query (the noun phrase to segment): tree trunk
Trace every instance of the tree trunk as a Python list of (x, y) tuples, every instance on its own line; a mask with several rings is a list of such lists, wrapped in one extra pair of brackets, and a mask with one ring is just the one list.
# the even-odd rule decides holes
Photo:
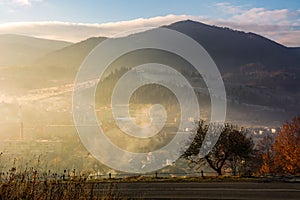
[(210, 167), (218, 173), (218, 176), (221, 176), (222, 174), (222, 170), (221, 170), (223, 165), (222, 163), (221, 167), (217, 168), (219, 167), (215, 166), (214, 165), (211, 160), (210, 160), (208, 156), (203, 157), (205, 158), (205, 159), (208, 163)]
[(219, 169), (216, 169), (216, 171), (218, 174), (218, 176), (222, 176), (222, 172), (221, 168), (217, 168)]

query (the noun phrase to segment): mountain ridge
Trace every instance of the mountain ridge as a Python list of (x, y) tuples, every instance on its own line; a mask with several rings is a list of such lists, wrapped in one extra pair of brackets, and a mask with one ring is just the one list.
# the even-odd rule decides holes
[[(177, 22), (166, 27), (183, 33), (193, 38), (203, 46), (213, 58), (223, 73), (232, 71), (234, 67), (235, 67), (249, 63), (261, 63), (268, 67), (272, 65), (272, 67), (280, 68), (286, 64), (294, 68), (296, 63), (298, 64), (299, 60), (291, 51), (291, 49), (269, 39), (254, 33), (248, 33), (220, 27), (207, 25), (202, 23), (189, 20), (185, 21)], [(231, 57), (231, 59), (227, 59), (223, 57)]]
[[(281, 69), (285, 65), (294, 68), (298, 66), (298, 57), (300, 53), (300, 47), (287, 47), (255, 33), (249, 32), (249, 33), (224, 27), (213, 26), (190, 20), (186, 20), (173, 23), (173, 24), (162, 26), (168, 28), (181, 32), (189, 36), (201, 44), (208, 52), (212, 57), (220, 69), (221, 73), (231, 72), (239, 67), (249, 63), (260, 63), (268, 68), (273, 67), (271, 68)], [(72, 45), (68, 48), (61, 49), (50, 53), (39, 59), (35, 64), (38, 65), (53, 65), (48, 60), (61, 60), (59, 59), (55, 59), (55, 56), (62, 57), (66, 50), (66, 55), (74, 58), (71, 64), (65, 64), (72, 68), (78, 68), (83, 60), (93, 48), (106, 38), (104, 37), (93, 37)], [(57, 66), (65, 68), (64, 63), (56, 63)], [(78, 54), (72, 55), (70, 48), (74, 51), (78, 51)], [(47, 56), (51, 56), (48, 59)]]
[[(272, 124), (278, 125), (293, 116), (300, 113), (299, 103), (300, 101), (300, 47), (286, 47), (260, 35), (238, 31), (227, 28), (208, 25), (201, 23), (188, 20), (174, 23), (165, 27), (184, 33), (198, 42), (204, 47), (216, 63), (222, 76), (224, 82), (227, 95), (228, 109), (228, 118), (232, 123), (242, 124), (246, 123), (254, 125), (263, 124)], [(74, 44), (69, 45), (51, 52), (37, 59), (31, 69), (33, 73), (26, 73), (26, 80), (24, 80), (24, 76), (19, 75), (18, 80), (22, 80), (22, 85), (26, 86), (29, 85), (31, 89), (39, 89), (39, 87), (45, 87), (61, 85), (73, 83), (77, 72), (82, 62), (92, 49), (101, 42), (107, 38), (104, 37), (93, 37)], [(121, 67), (137, 66), (133, 64), (152, 63), (160, 63), (172, 66), (185, 64), (182, 62), (172, 61), (170, 55), (165, 53), (161, 55), (162, 52), (133, 52), (115, 63)], [(188, 76), (197, 85), (200, 81), (198, 76), (185, 70), (181, 73)], [(148, 53), (152, 54), (152, 58), (142, 57)], [(32, 85), (33, 82), (40, 82), (42, 78), (42, 84)], [(116, 78), (123, 74), (115, 74)], [(14, 72), (8, 73), (6, 74), (18, 74)], [(12, 79), (11, 82), (18, 82)], [(179, 69), (183, 69), (184, 65)]]
[(47, 54), (51, 52), (63, 48), (73, 43), (63, 41), (46, 39), (14, 34), (0, 34), (0, 50), (1, 54), (0, 61), (0, 67), (21, 66), (29, 66), (33, 64), (38, 58)]

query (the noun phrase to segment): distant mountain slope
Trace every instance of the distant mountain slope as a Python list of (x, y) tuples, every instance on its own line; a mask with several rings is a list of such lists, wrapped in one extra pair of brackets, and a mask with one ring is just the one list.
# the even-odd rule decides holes
[(25, 66), (32, 65), (34, 61), (40, 57), (45, 55), (51, 52), (65, 47), (73, 43), (68, 42), (43, 39), (25, 36), (9, 34), (0, 35), (0, 67), (21, 66)]
[[(225, 81), (242, 84), (253, 85), (257, 85), (265, 87), (280, 88), (287, 90), (296, 91), (300, 89), (299, 78), (300, 80), (300, 48), (289, 48), (275, 42), (259, 35), (252, 33), (247, 33), (240, 31), (231, 30), (231, 29), (208, 25), (198, 22), (188, 20), (186, 21), (181, 21), (165, 27), (182, 32), (191, 37), (201, 44), (208, 52), (212, 57), (216, 63)], [(48, 67), (52, 70), (59, 68), (64, 70), (68, 70), (72, 73), (77, 70), (84, 59), (95, 46), (106, 38), (100, 37), (98, 38), (91, 38), (81, 42), (51, 53), (36, 62), (36, 65), (43, 68)], [(129, 59), (127, 63), (131, 61)]]
[(300, 89), (300, 48), (289, 48), (254, 33), (247, 33), (226, 28), (212, 26), (188, 20), (175, 23), (168, 26), (168, 28), (179, 31), (191, 37), (201, 44), (209, 53), (216, 63), (226, 83), (232, 83), (238, 85), (248, 85), (256, 87), (280, 90), (286, 92), (299, 93)]
[(271, 40), (254, 33), (247, 33), (226, 28), (208, 25), (198, 22), (188, 20), (179, 22), (166, 26), (171, 29), (179, 31), (191, 37), (201, 44), (210, 54), (214, 59), (216, 63), (219, 67), (221, 72), (225, 73), (226, 72), (235, 71), (239, 66), (251, 63), (259, 63), (270, 69), (281, 69), (285, 67), (299, 67), (299, 56), (294, 49), (297, 48), (288, 48)]
[(50, 53), (39, 59), (34, 64), (40, 67), (53, 67), (57, 68), (74, 69), (76, 70), (80, 65), (91, 50), (96, 47), (99, 43), (106, 39), (105, 37), (94, 37), (66, 47)]
[[(240, 31), (230, 30), (232, 29), (208, 25), (198, 22), (188, 20), (174, 23), (165, 27), (182, 32), (191, 37), (201, 44), (210, 54), (220, 69), (221, 73), (233, 72), (240, 69), (241, 66), (251, 63), (258, 64), (266, 69), (274, 70), (290, 68), (299, 68), (299, 58), (300, 48), (289, 48), (254, 33), (247, 33)], [(53, 52), (46, 56), (37, 63), (43, 65), (62, 67), (74, 67), (78, 68), (85, 56), (98, 44), (106, 38), (100, 37), (98, 38), (91, 38), (55, 52)]]
[[(289, 48), (254, 33), (247, 33), (220, 27), (212, 26), (188, 20), (175, 23), (165, 27), (184, 33), (199, 42), (209, 53), (216, 63), (222, 75), (225, 85), (228, 100), (227, 119), (236, 123), (244, 124), (247, 123), (254, 125), (262, 124), (281, 124), (290, 117), (300, 113), (300, 47)], [(48, 79), (63, 80), (64, 83), (69, 83), (74, 80), (77, 71), (80, 65), (89, 52), (105, 38), (100, 37), (98, 38), (91, 38), (50, 53), (35, 62), (35, 67), (37, 74)], [(111, 67), (121, 66), (125, 68), (147, 63), (159, 63), (171, 66), (176, 67), (186, 76), (191, 76), (191, 80), (199, 87), (199, 76), (195, 76), (190, 67), (184, 60), (176, 60), (170, 53), (147, 50), (130, 53), (114, 62)], [(114, 74), (118, 76), (123, 74)]]

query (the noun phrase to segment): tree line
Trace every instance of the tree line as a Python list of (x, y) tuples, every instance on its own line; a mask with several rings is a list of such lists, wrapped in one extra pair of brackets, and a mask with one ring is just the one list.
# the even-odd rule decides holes
[[(241, 128), (231, 124), (209, 124), (202, 120), (196, 122), (196, 134), (187, 150), (182, 154), (182, 158), (187, 159), (191, 164), (201, 166), (207, 165), (221, 176), (226, 171), (230, 171), (233, 175), (237, 175), (237, 173), (250, 176), (253, 174), (291, 174), (296, 175), (300, 174), (300, 115), (291, 120), (291, 122), (286, 122), (275, 136), (267, 135), (255, 146), (251, 135), (247, 134), (247, 129)], [(204, 140), (210, 128), (221, 131), (219, 138), (215, 145), (208, 154), (203, 157), (199, 156), (201, 145), (205, 147)]]

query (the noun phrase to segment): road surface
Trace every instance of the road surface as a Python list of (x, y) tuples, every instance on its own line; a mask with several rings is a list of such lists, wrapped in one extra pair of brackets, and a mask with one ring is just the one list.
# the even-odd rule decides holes
[(126, 196), (131, 198), (154, 199), (253, 199), (258, 200), (256, 199), (270, 200), (268, 199), (293, 200), (300, 200), (300, 183), (266, 183), (244, 182), (210, 182), (206, 183), (186, 182), (177, 183), (167, 182), (152, 182), (148, 183), (144, 182), (135, 182), (133, 183), (114, 183), (114, 191), (120, 196)]

